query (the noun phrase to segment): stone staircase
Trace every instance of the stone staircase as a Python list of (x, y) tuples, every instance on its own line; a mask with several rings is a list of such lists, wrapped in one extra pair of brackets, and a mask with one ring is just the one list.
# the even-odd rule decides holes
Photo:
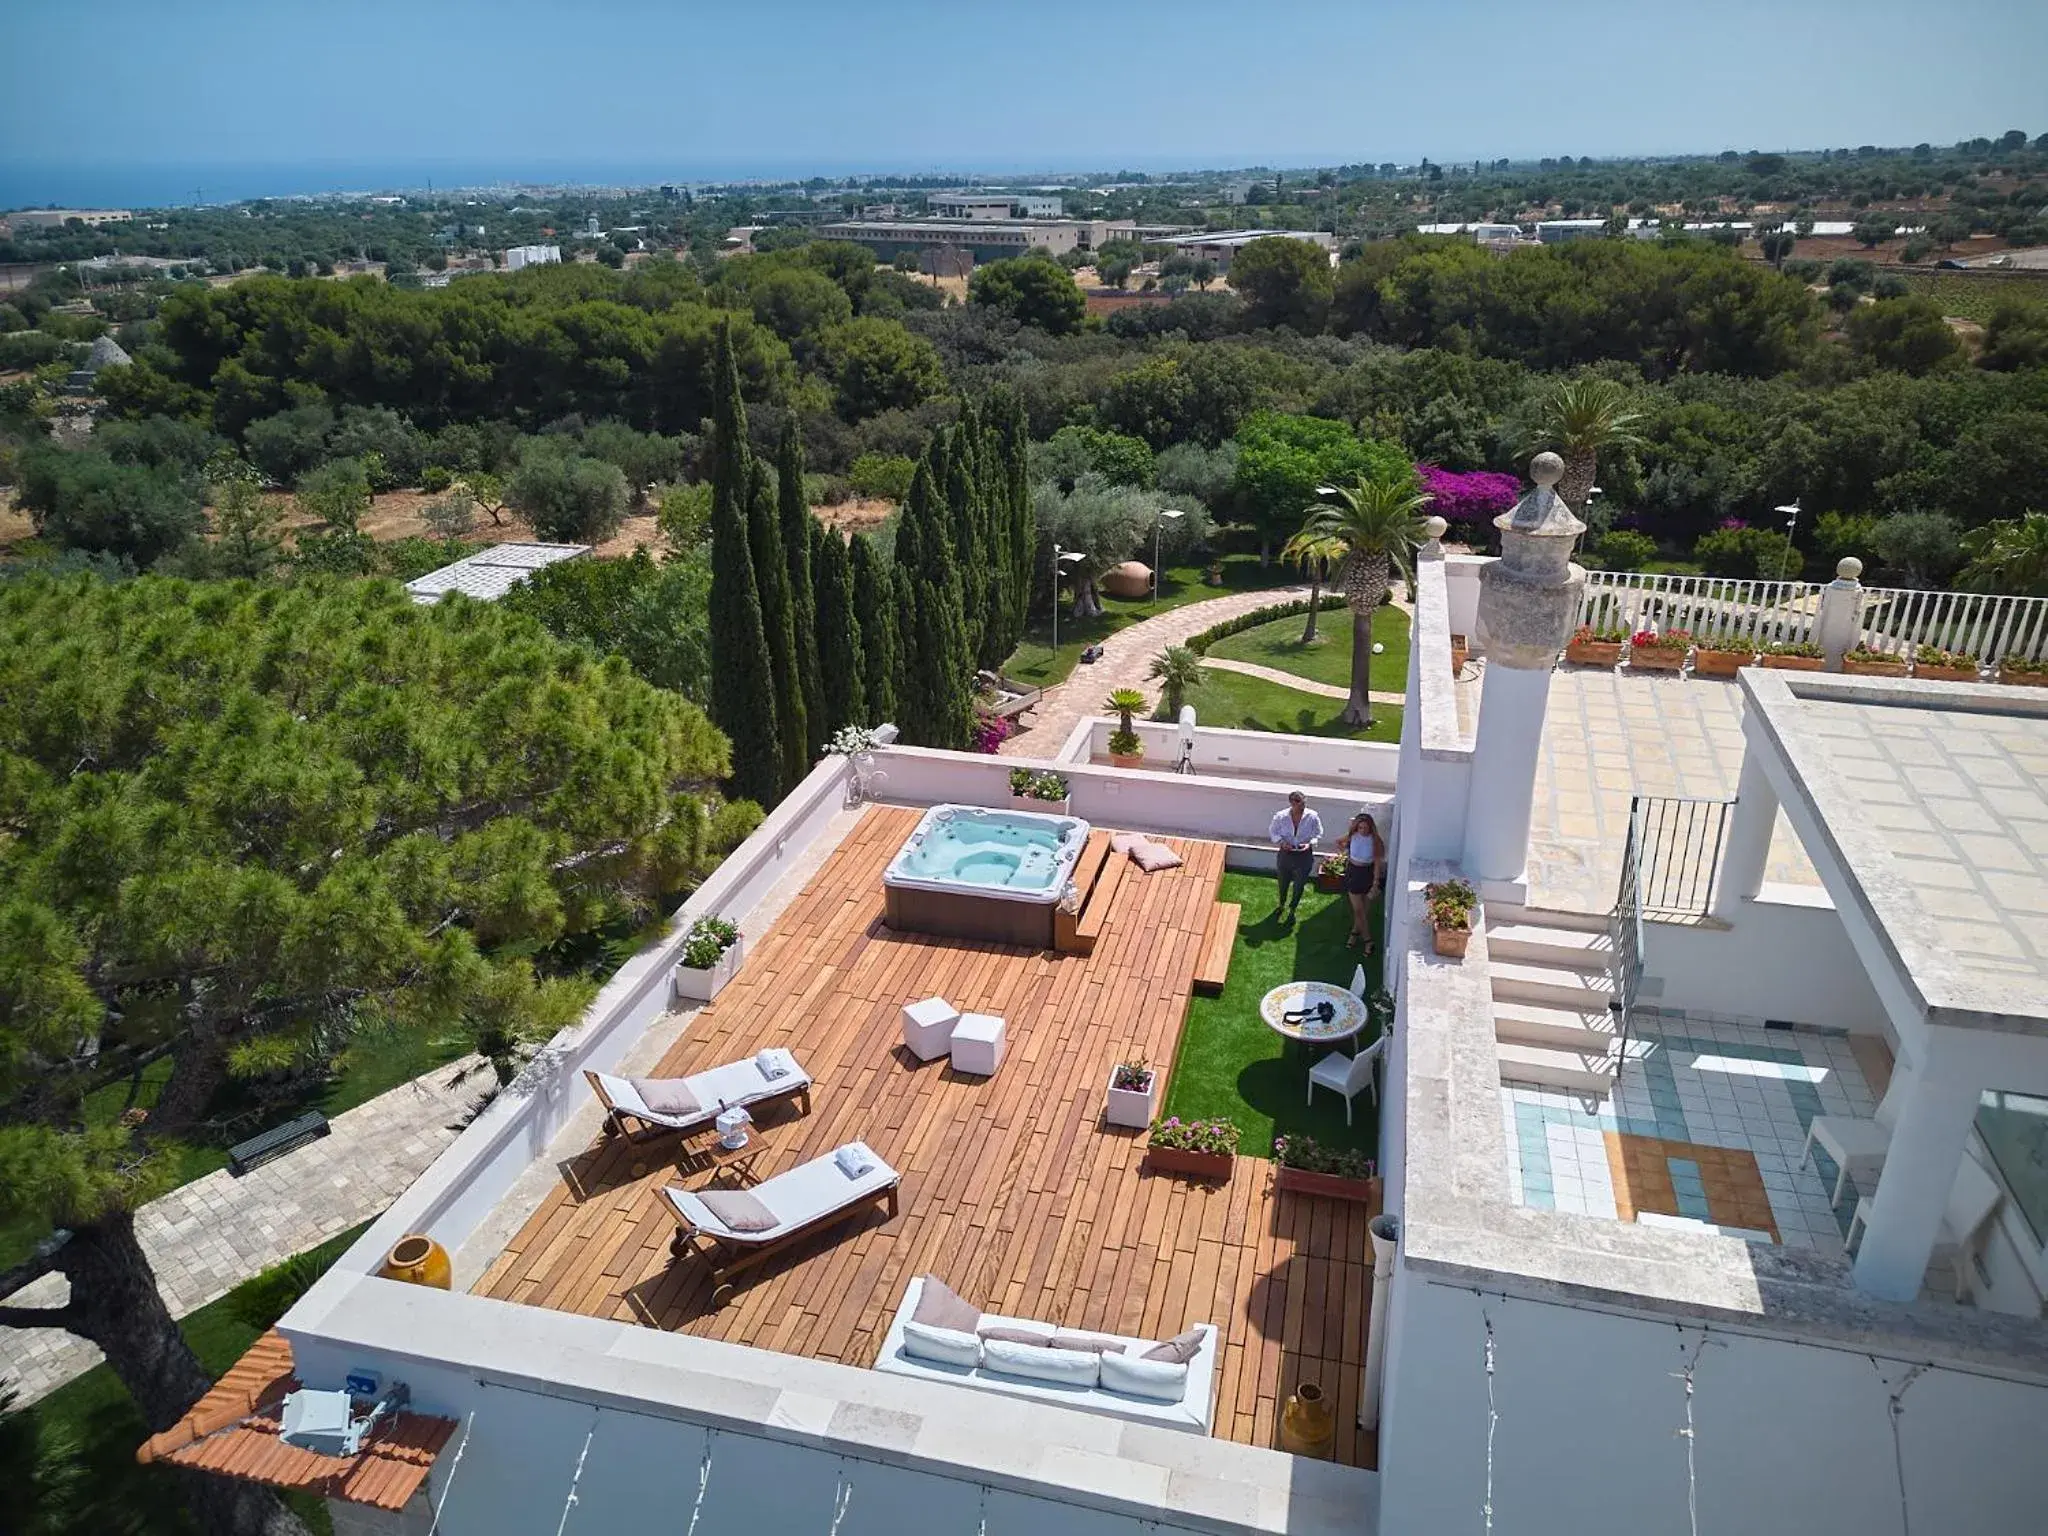
[(1598, 1098), (1610, 1093), (1618, 1070), (1617, 1014), (1610, 1012), (1612, 943), (1604, 916), (1489, 904), (1486, 913), (1486, 930), (1501, 1076), (1503, 1080), (1556, 1087)]

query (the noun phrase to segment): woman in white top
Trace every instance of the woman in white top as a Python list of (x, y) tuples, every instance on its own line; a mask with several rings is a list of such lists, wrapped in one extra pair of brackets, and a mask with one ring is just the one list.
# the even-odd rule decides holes
[(1383, 886), (1385, 867), (1385, 847), (1372, 814), (1362, 810), (1353, 817), (1347, 830), (1343, 847), (1346, 862), (1344, 888), (1353, 913), (1353, 926), (1346, 945), (1362, 944), (1366, 955), (1372, 954), (1369, 913), (1371, 900)]

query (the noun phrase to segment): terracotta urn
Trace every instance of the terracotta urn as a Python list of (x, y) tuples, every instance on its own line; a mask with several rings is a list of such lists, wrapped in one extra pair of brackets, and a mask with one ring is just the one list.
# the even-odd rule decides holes
[(1280, 1448), (1292, 1454), (1320, 1459), (1328, 1459), (1334, 1447), (1335, 1422), (1325, 1395), (1319, 1385), (1305, 1382), (1287, 1399), (1280, 1416)]
[(438, 1241), (422, 1234), (408, 1234), (395, 1243), (378, 1272), (381, 1277), (444, 1290), (450, 1289), (452, 1284), (452, 1264), (448, 1252)]

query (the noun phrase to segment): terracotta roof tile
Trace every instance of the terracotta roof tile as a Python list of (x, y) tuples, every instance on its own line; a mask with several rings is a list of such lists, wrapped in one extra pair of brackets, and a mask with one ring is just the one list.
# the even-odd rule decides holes
[(289, 1343), (274, 1331), (265, 1334), (176, 1425), (150, 1438), (137, 1451), (138, 1462), (165, 1460), (182, 1466), (393, 1510), (401, 1510), (423, 1483), (456, 1426), (452, 1420), (404, 1411), (381, 1422), (360, 1454), (347, 1458), (327, 1456), (285, 1444), (280, 1438), (282, 1403), (286, 1394), (297, 1386)]

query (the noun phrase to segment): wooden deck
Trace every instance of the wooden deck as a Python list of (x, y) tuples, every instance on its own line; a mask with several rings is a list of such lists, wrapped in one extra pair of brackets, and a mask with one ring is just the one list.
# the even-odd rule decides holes
[[(658, 1073), (676, 1075), (786, 1044), (817, 1079), (813, 1114), (763, 1117), (762, 1178), (861, 1138), (903, 1174), (901, 1213), (892, 1221), (877, 1210), (774, 1259), (715, 1312), (704, 1264), (668, 1257), (674, 1223), (654, 1195), (661, 1182), (706, 1183), (675, 1141), (598, 1145), (563, 1166), (563, 1180), (476, 1285), (477, 1293), (869, 1367), (909, 1278), (931, 1271), (982, 1308), (1083, 1328), (1162, 1338), (1206, 1319), (1224, 1334), (1215, 1434), (1246, 1443), (1275, 1444), (1277, 1407), (1302, 1379), (1319, 1382), (1334, 1401), (1338, 1460), (1372, 1466), (1375, 1440), (1354, 1428), (1372, 1276), (1364, 1206), (1273, 1193), (1271, 1163), (1244, 1157), (1227, 1187), (1141, 1173), (1143, 1135), (1101, 1126), (1102, 1097), (1111, 1065), (1131, 1055), (1172, 1063), (1223, 867), (1222, 845), (1175, 840), (1184, 868), (1126, 881), (1093, 954), (1087, 957), (894, 933), (882, 924), (881, 871), (917, 822), (915, 811), (878, 807), (870, 811), (766, 936), (752, 942), (743, 971), (665, 1056)], [(1008, 1054), (994, 1079), (958, 1077), (943, 1058), (921, 1065), (900, 1045), (900, 1005), (930, 994), (1008, 1019)]]

